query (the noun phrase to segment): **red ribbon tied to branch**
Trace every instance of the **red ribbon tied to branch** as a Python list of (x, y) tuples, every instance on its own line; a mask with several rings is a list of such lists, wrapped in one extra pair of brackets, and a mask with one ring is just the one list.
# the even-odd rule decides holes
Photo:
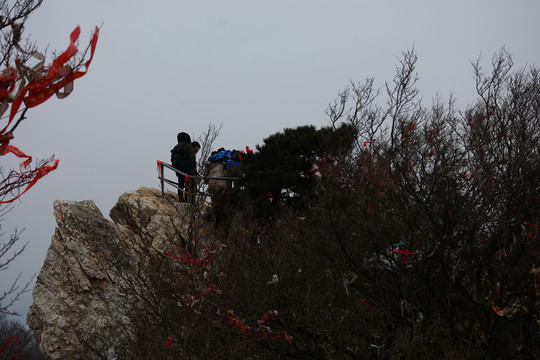
[(215, 285), (211, 285), (210, 287), (198, 294), (198, 297), (201, 297), (208, 294), (209, 293), (213, 291), (218, 294), (222, 294), (222, 290), (221, 290)]
[(10, 203), (17, 199), (30, 189), (30, 188), (34, 186), (36, 182), (50, 172), (56, 169), (60, 160), (56, 159), (53, 165), (45, 165), (33, 171), (34, 177), (24, 190), (18, 195), (15, 197), (9, 200), (5, 201), (0, 201), (0, 204)]
[[(201, 272), (214, 258), (214, 255), (225, 247), (225, 245), (221, 245), (216, 249), (211, 251), (209, 245), (205, 249), (206, 255), (200, 258), (196, 258), (193, 256), (184, 248), (173, 249), (172, 251), (167, 252), (163, 253), (166, 255), (201, 268)], [(210, 289), (218, 290), (215, 292), (220, 293), (220, 290), (215, 287), (215, 285), (211, 285)]]
[(365, 305), (369, 307), (371, 311), (374, 311), (375, 310), (373, 306), (371, 305), (367, 299), (363, 298), (359, 300), (365, 304)]
[(18, 157), (21, 158), (26, 158), (26, 160), (21, 163), (20, 166), (26, 168), (32, 161), (32, 157), (26, 154), (13, 145), (6, 145), (4, 151), (1, 155), (4, 155), (8, 153), (8, 152), (12, 153)]
[(16, 69), (12, 67), (8, 67), (0, 72), (0, 99), (7, 97), (15, 87), (15, 82), (18, 77)]
[(179, 251), (185, 254), (183, 256), (177, 253), (167, 252), (165, 252), (165, 255), (167, 255), (177, 259), (191, 264), (202, 268), (207, 265), (209, 261), (206, 257), (200, 258), (196, 258), (191, 255), (187, 250), (183, 248), (179, 248), (172, 251)]
[(246, 159), (248, 154), (254, 154), (254, 151), (247, 146), (244, 148), (246, 149), (245, 156), (243, 151), (240, 151), (239, 156), (239, 157), (241, 161)]
[(4, 343), (4, 344), (0, 349), (0, 355), (4, 353), (6, 349), (9, 344), (19, 344), (19, 338), (15, 336), (9, 336)]
[(189, 175), (185, 175), (185, 180), (184, 178), (185, 183), (185, 187), (186, 191), (189, 191), (190, 189), (190, 180), (191, 176)]
[(393, 254), (394, 253), (401, 255), (402, 255), (402, 262), (406, 262), (407, 260), (408, 255), (418, 254), (416, 253), (418, 252), (409, 252), (409, 250), (393, 250)]
[[(56, 94), (60, 98), (64, 98), (70, 94), (73, 81), (85, 75), (93, 58), (99, 34), (99, 28), (96, 27), (90, 43), (91, 51), (90, 58), (86, 61), (85, 66), (86, 70), (73, 72), (70, 67), (66, 64), (78, 51), (76, 44), (80, 34), (80, 26), (77, 26), (70, 35), (70, 43), (67, 49), (59, 56), (54, 60), (46, 75), (31, 82), (23, 88), (18, 96), (13, 102), (8, 123), (0, 132), (0, 135), (4, 133), (14, 118), (19, 108), (23, 101), (28, 108), (34, 107), (48, 100), (52, 95)], [(7, 68), (2, 74), (4, 78), (0, 77), (0, 84), (8, 84), (8, 89), (13, 86), (9, 81), (13, 76), (13, 72)], [(63, 88), (65, 92), (60, 92)]]

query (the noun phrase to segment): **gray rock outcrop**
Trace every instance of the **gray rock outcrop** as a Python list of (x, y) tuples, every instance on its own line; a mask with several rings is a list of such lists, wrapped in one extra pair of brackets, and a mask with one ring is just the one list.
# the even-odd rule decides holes
[(100, 211), (92, 201), (55, 201), (54, 212), (57, 226), (33, 291), (34, 301), (27, 318), (27, 323), (37, 336), (42, 353), (49, 359), (88, 359), (93, 357), (88, 351), (88, 345), (100, 353), (109, 352), (114, 359), (114, 343), (132, 335), (129, 331), (132, 318), (127, 313), (136, 302), (131, 296), (138, 286), (143, 287), (146, 254), (162, 254), (173, 247), (185, 247), (188, 228), (182, 217), (190, 213), (190, 205), (179, 203), (175, 194), (169, 192), (163, 199), (158, 189), (142, 188), (122, 194), (110, 213), (111, 221), (104, 218)]

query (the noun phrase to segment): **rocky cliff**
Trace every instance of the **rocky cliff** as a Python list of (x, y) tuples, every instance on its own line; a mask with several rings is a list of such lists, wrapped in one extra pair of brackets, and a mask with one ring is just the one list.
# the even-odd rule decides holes
[(172, 248), (185, 247), (189, 229), (187, 222), (181, 220), (186, 216), (194, 216), (189, 204), (177, 203), (177, 196), (171, 192), (162, 197), (158, 189), (141, 188), (123, 194), (110, 212), (111, 221), (106, 219), (92, 201), (55, 201), (54, 212), (57, 226), (33, 291), (33, 304), (28, 315), (27, 323), (37, 336), (43, 354), (49, 359), (83, 359), (94, 358), (88, 351), (88, 347), (99, 353), (108, 353), (114, 358), (115, 343), (122, 341), (131, 336), (129, 329), (133, 316), (128, 316), (128, 312), (137, 304), (133, 294), (139, 290), (144, 291), (145, 272), (148, 265), (147, 256), (164, 256), (164, 252)]

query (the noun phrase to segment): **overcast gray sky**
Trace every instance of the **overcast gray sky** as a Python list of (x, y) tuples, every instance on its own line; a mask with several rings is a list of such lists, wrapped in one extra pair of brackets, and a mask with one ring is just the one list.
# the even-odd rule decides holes
[[(78, 24), (82, 27), (81, 44), (86, 44), (95, 25), (102, 26), (96, 53), (87, 75), (76, 81), (74, 92), (64, 100), (52, 99), (27, 113), (28, 118), (17, 129), (13, 144), (39, 159), (54, 154), (60, 161), (59, 168), (41, 180), (17, 202), (4, 221), (4, 239), (16, 228), (26, 228), (21, 238), (31, 244), (9, 271), (1, 274), (0, 290), (5, 289), (15, 273), (22, 271), (24, 280), (39, 272), (55, 228), (53, 200), (93, 200), (106, 217), (122, 193), (144, 186), (158, 188), (156, 160), (169, 161), (178, 131), (185, 131), (197, 138), (211, 123), (224, 125), (215, 147), (240, 148), (261, 144), (264, 138), (287, 127), (309, 124), (327, 126), (326, 107), (350, 81), (360, 81), (373, 76), (380, 87), (392, 79), (396, 60), (403, 51), (413, 48), (418, 56), (419, 89), (428, 103), (437, 93), (446, 98), (452, 92), (462, 107), (475, 101), (471, 62), (481, 54), (487, 66), (492, 55), (503, 47), (512, 53), (516, 68), (540, 62), (540, 0), (408, 0), (231, 0), (169, 1), (115, 0), (46, 0), (27, 23), (26, 32), (42, 47), (63, 51), (69, 43), (69, 34)], [(29, 293), (14, 309), (25, 314), (32, 301)], [(3, 157), (2, 164), (19, 163)]]

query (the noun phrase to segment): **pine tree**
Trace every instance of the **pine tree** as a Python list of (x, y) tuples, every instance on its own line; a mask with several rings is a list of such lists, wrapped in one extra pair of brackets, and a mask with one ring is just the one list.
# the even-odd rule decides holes
[(315, 196), (315, 187), (321, 176), (316, 163), (322, 159), (330, 159), (350, 152), (356, 133), (353, 126), (344, 125), (338, 128), (326, 127), (317, 130), (314, 126), (300, 126), (296, 128), (288, 128), (264, 139), (264, 144), (257, 146), (257, 152), (248, 156), (244, 163), (244, 170), (243, 187), (248, 196), (256, 201), (258, 213), (266, 215), (274, 211), (277, 204), (288, 206), (304, 206), (309, 199)]

